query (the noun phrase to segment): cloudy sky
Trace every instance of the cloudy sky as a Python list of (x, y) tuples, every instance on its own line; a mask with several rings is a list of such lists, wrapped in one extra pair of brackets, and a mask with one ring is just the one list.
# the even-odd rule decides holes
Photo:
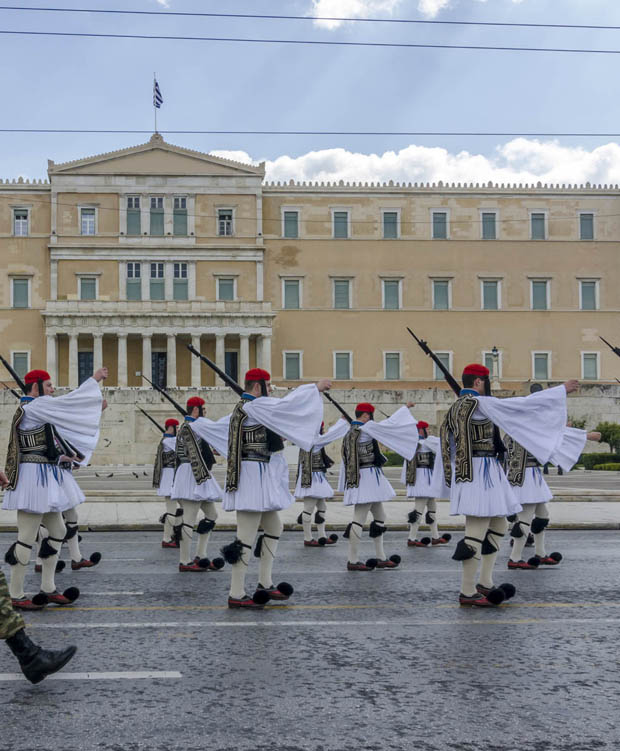
[[(156, 71), (165, 102), (159, 114), (159, 130), (491, 131), (500, 132), (620, 132), (620, 99), (616, 92), (620, 55), (355, 47), (0, 35), (0, 78), (3, 82), (0, 128), (153, 129), (152, 74)], [(269, 179), (499, 182), (620, 183), (620, 139), (571, 137), (562, 138), (476, 137), (168, 135), (168, 142), (243, 160), (266, 160)], [(123, 16), (0, 10), (0, 30), (95, 32), (285, 39), (620, 49), (620, 31), (405, 24), (401, 23)], [(30, 2), (33, 6), (55, 7), (280, 14), (366, 18), (620, 25), (620, 3), (615, 0), (225, 0), (66, 0)], [(48, 158), (60, 162), (144, 142), (149, 135), (75, 134), (0, 134), (0, 177), (44, 177)]]

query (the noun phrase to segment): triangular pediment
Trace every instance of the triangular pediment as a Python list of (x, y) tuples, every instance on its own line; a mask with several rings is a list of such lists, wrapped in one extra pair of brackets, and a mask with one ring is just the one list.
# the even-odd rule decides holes
[(60, 164), (48, 161), (48, 172), (50, 176), (89, 174), (130, 175), (178, 175), (225, 176), (236, 177), (251, 176), (263, 178), (265, 171), (264, 162), (257, 166), (230, 160), (166, 143), (159, 134), (154, 134), (148, 143), (120, 150)]

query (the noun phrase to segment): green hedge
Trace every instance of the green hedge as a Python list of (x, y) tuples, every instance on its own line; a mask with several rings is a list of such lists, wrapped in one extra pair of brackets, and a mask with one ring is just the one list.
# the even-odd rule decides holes
[(597, 465), (610, 462), (614, 463), (618, 461), (619, 457), (617, 454), (605, 453), (587, 453), (581, 455), (578, 463), (583, 465), (587, 469), (593, 469)]
[(612, 471), (620, 471), (620, 463), (609, 462), (609, 463), (596, 464), (593, 468), (593, 470)]
[(388, 449), (384, 449), (382, 452), (387, 458), (387, 462), (385, 466), (402, 466), (404, 460), (402, 456)]

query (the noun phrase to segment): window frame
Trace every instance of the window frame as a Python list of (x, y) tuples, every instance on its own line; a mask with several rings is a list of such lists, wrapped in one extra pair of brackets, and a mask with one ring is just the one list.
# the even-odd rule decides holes
[(10, 350), (10, 361), (13, 369), (17, 371), (15, 364), (14, 357), (16, 354), (21, 355), (25, 354), (27, 357), (27, 361), (26, 372), (31, 371), (31, 350)]
[[(331, 217), (331, 235), (332, 239), (340, 240), (347, 239), (351, 239), (351, 214), (352, 212), (350, 207), (330, 207)], [(347, 217), (347, 237), (337, 237), (335, 233), (335, 213), (346, 213)]]
[[(303, 350), (282, 350), (282, 371), (284, 380), (295, 380), (293, 381), (303, 380)], [(292, 378), (288, 377), (286, 369), (286, 355), (298, 355), (299, 361), (299, 378)]]
[[(299, 239), (301, 234), (301, 210), (299, 206), (282, 205), (280, 208), (281, 210), (281, 239)], [(297, 213), (297, 235), (294, 237), (288, 237), (285, 231), (286, 227), (285, 214), (288, 213)]]
[[(173, 194), (172, 199), (172, 236), (177, 237), (189, 237), (189, 196), (186, 194)], [(179, 233), (175, 232), (175, 216), (183, 216), (185, 219), (185, 233)], [(175, 204), (177, 200), (181, 201), (185, 201), (185, 208), (176, 208)]]
[[(499, 210), (494, 208), (479, 208), (480, 228), (480, 239), (486, 241), (491, 241), (499, 239)], [(495, 237), (491, 238), (484, 238), (484, 223), (483, 218), (485, 214), (494, 214)]]
[[(429, 209), (430, 215), (430, 240), (450, 240), (450, 208), (438, 208), (433, 208)], [(434, 216), (437, 212), (437, 214), (441, 213), (446, 215), (446, 238), (439, 237), (435, 237), (434, 232), (435, 231)]]
[[(333, 380), (346, 381), (353, 380), (353, 350), (333, 350), (332, 354), (333, 376)], [(349, 358), (349, 378), (341, 378), (343, 379), (337, 377), (336, 368), (337, 355), (341, 355), (342, 354), (347, 354)]]
[[(446, 278), (438, 277), (436, 278), (431, 278), (431, 306), (432, 310), (437, 311), (448, 311), (452, 309), (452, 278)], [(435, 282), (446, 282), (448, 286), (448, 308), (435, 308)]]
[[(496, 277), (480, 277), (480, 289), (481, 311), (497, 311), (502, 310), (502, 278)], [(494, 282), (497, 286), (497, 308), (486, 308), (484, 305), (484, 285), (489, 282)]]
[[(600, 355), (600, 351), (580, 351), (581, 373), (581, 380), (593, 381), (597, 381), (601, 380), (601, 376), (600, 363), (601, 360)], [(594, 355), (596, 360), (596, 376), (594, 379), (586, 378), (585, 373), (585, 357), (587, 355), (589, 356)]]
[[(503, 378), (503, 350), (498, 349), (498, 362), (497, 360), (498, 368), (498, 372), (495, 376), (499, 379)], [(492, 350), (484, 350), (481, 352), (482, 360), (482, 364), (486, 365), (486, 356), (488, 355), (493, 356)]]
[[(550, 286), (551, 278), (541, 278), (529, 277), (530, 285), (530, 310), (536, 312), (545, 312), (551, 310), (551, 293)], [(546, 309), (534, 308), (533, 304), (534, 300), (534, 282), (545, 282), (546, 286)]]
[[(448, 369), (452, 374), (453, 370), (453, 351), (449, 350), (438, 350), (434, 353), (438, 356), (447, 354), (449, 358), (448, 365)], [(432, 361), (433, 371), (432, 381), (439, 381), (443, 380), (445, 376), (438, 368), (437, 364)]]
[[(141, 261), (127, 261), (125, 264), (125, 272), (124, 276), (125, 280), (124, 299), (130, 302), (141, 302), (143, 299), (142, 289), (143, 269), (145, 262)], [(128, 297), (128, 282), (130, 281), (134, 282), (138, 280), (139, 284), (133, 285), (139, 289), (139, 297), (135, 299)], [(132, 264), (132, 273), (135, 269), (135, 265), (140, 268), (140, 276), (129, 276), (129, 265)], [(150, 272), (150, 266), (149, 268), (149, 274)]]
[[(90, 237), (98, 235), (98, 207), (96, 206), (85, 204), (86, 205), (78, 204), (79, 230), (79, 236)], [(83, 218), (82, 214), (85, 210), (94, 212), (93, 223), (93, 233), (88, 232), (88, 233), (83, 232)]]
[[(579, 241), (587, 242), (591, 242), (596, 240), (596, 214), (594, 210), (579, 210), (578, 213), (578, 237)], [(592, 217), (592, 238), (583, 238), (581, 228), (581, 218), (584, 214)]]
[[(95, 301), (99, 299), (99, 278), (100, 274), (92, 273), (76, 273), (77, 281), (77, 297), (78, 301), (89, 302)], [(93, 279), (95, 282), (95, 295), (94, 300), (90, 299), (86, 300), (82, 298), (82, 281), (85, 279)]]
[[(394, 207), (392, 208), (386, 207), (381, 209), (381, 235), (382, 239), (389, 240), (401, 239), (401, 207)], [(394, 212), (396, 215), (396, 237), (392, 238), (385, 237), (385, 214), (393, 214)]]
[[(397, 381), (402, 381), (402, 365), (403, 361), (402, 356), (403, 353), (400, 351), (388, 350), (390, 351), (383, 351), (383, 364), (384, 380)], [(387, 368), (387, 359), (388, 355), (398, 355), (398, 378), (392, 378), (388, 377)]]
[[(281, 277), (281, 310), (299, 310), (303, 309), (303, 277), (286, 275)], [(297, 308), (292, 308), (286, 307), (285, 288), (287, 281), (298, 281), (298, 296), (299, 304)]]
[[(548, 218), (549, 210), (547, 209), (528, 209), (529, 225), (529, 240), (536, 242), (545, 241), (549, 239), (549, 216)], [(543, 238), (533, 238), (533, 225), (532, 223), (534, 214), (542, 214), (544, 218), (543, 234)]]
[[(19, 238), (22, 237), (29, 237), (31, 234), (31, 207), (25, 206), (11, 206), (11, 236)], [(16, 212), (26, 212), (26, 234), (18, 234), (15, 232), (16, 226)]]
[[(217, 212), (216, 221), (217, 224), (216, 229), (216, 237), (234, 237), (236, 229), (236, 212), (235, 207), (231, 206), (215, 206)], [(231, 232), (228, 234), (224, 233), (220, 233), (220, 213), (224, 211), (231, 213), (231, 217), (230, 221), (231, 225)]]
[[(552, 380), (552, 351), (548, 350), (537, 350), (531, 352), (531, 374), (532, 380), (537, 381), (548, 381)], [(535, 356), (538, 355), (543, 355), (543, 354), (547, 356), (547, 377), (543, 378), (536, 376), (535, 371)]]
[[(599, 295), (600, 285), (600, 278), (578, 278), (579, 292), (579, 310), (587, 312), (600, 310), (600, 299)], [(591, 309), (587, 309), (583, 308), (583, 293), (582, 284), (585, 283), (593, 283), (594, 285), (595, 307)]]
[[(404, 278), (395, 276), (380, 276), (381, 282), (382, 304), (382, 310), (402, 310), (403, 285), (402, 283)], [(385, 287), (385, 282), (396, 282), (398, 287), (398, 307), (394, 308), (386, 308), (385, 303), (386, 302)]]
[[(16, 274), (9, 276), (10, 282), (10, 305), (11, 309), (22, 310), (32, 309), (32, 282), (31, 284), (32, 276)], [(14, 303), (14, 281), (26, 281), (27, 283), (28, 303), (26, 307), (21, 307), (23, 306), (16, 307)]]
[[(352, 286), (353, 277), (338, 276), (336, 277), (331, 277), (332, 285), (332, 308), (335, 310), (351, 310), (353, 307), (353, 284)], [(336, 307), (336, 282), (348, 282), (348, 307), (344, 308)]]
[[(161, 302), (166, 301), (166, 269), (167, 265), (166, 262), (156, 260), (154, 261), (148, 261), (149, 269), (149, 274), (148, 278), (149, 282), (148, 288), (149, 292), (149, 301), (154, 302)], [(163, 289), (163, 297), (158, 298), (154, 298), (152, 294), (154, 281), (157, 282), (157, 289), (161, 285)], [(163, 275), (153, 277), (152, 270), (153, 265), (159, 266), (163, 266)]]
[[(238, 290), (237, 286), (238, 278), (238, 274), (228, 273), (218, 273), (214, 274), (216, 281), (216, 302), (234, 302), (238, 301)], [(220, 297), (220, 282), (224, 280), (227, 281), (231, 280), (233, 283), (233, 296), (232, 300), (225, 300)], [(189, 264), (188, 266), (188, 276), (189, 274)]]

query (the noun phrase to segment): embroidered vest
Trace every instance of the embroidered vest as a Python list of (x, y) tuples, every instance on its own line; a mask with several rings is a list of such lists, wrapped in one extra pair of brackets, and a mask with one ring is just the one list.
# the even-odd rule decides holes
[(312, 472), (319, 472), (325, 473), (328, 468), (332, 466), (334, 462), (326, 453), (325, 449), (321, 448), (319, 452), (299, 450), (299, 454), (297, 474), (297, 478), (301, 477), (301, 487), (308, 488), (312, 486)]
[(176, 441), (175, 462), (177, 470), (181, 464), (190, 463), (194, 478), (197, 484), (201, 484), (212, 477), (210, 471), (215, 462), (215, 458), (211, 449), (208, 443), (197, 437), (193, 432), (188, 422), (184, 422), (179, 430)]
[(342, 457), (345, 467), (345, 489), (359, 487), (360, 469), (372, 467), (382, 467), (388, 459), (381, 453), (377, 440), (360, 442), (361, 431), (359, 427), (353, 426), (345, 436), (342, 445)]
[(508, 454), (507, 455), (507, 476), (509, 483), (513, 486), (522, 487), (525, 479), (525, 470), (529, 467), (539, 467), (541, 466), (537, 459), (523, 447), (509, 436), (506, 441)]
[(432, 451), (420, 451), (418, 450), (413, 459), (406, 462), (406, 485), (415, 485), (417, 473), (417, 469), (428, 469), (432, 470), (434, 468), (435, 456)]

